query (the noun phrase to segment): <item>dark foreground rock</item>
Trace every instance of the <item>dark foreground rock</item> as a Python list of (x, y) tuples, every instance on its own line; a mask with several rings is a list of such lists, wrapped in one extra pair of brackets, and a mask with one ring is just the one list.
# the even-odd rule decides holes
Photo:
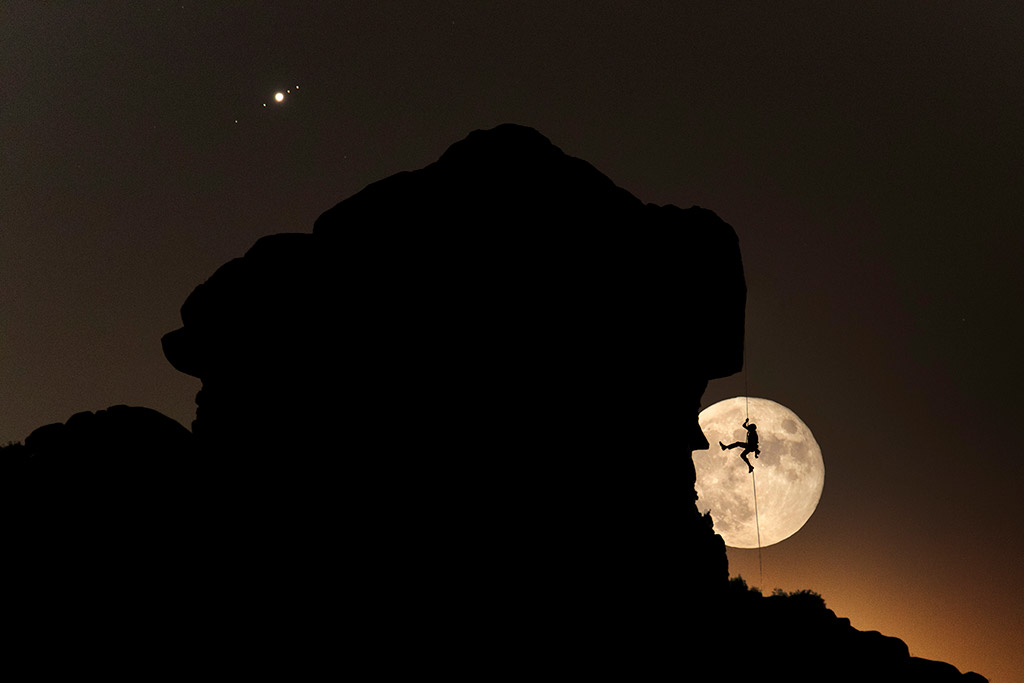
[(193, 434), (176, 421), (152, 409), (122, 405), (114, 405), (105, 410), (77, 413), (64, 422), (44, 426), (35, 430), (25, 439), (23, 457), (36, 458), (40, 466), (56, 469), (78, 469), (86, 471), (104, 467), (114, 472), (139, 468), (156, 468), (161, 463), (167, 467), (180, 465), (181, 455), (192, 447)]
[[(371, 649), (415, 631), (424, 656), (455, 660), (472, 669), (498, 661), (521, 671), (588, 661), (587, 667), (624, 671), (659, 666), (686, 629), (679, 616), (696, 596), (727, 579), (724, 548), (692, 505), (693, 464), (679, 444), (696, 438), (696, 408), (706, 380), (739, 369), (745, 292), (737, 241), (732, 229), (711, 211), (644, 204), (582, 160), (568, 156), (532, 129), (511, 125), (473, 133), (426, 168), (381, 180), (321, 215), (311, 235), (278, 235), (262, 239), (243, 257), (225, 265), (189, 297), (182, 309), (183, 327), (163, 338), (165, 353), (175, 368), (203, 379), (193, 431), (213, 468), (272, 491), (281, 519), (296, 520), (315, 537), (338, 538), (329, 572), (345, 572), (357, 590), (347, 602), (353, 620), (379, 635), (363, 645)], [(723, 334), (713, 345), (706, 338), (694, 295), (707, 288)]]
[(711, 645), (704, 652), (706, 657), (719, 658), (728, 665), (722, 667), (721, 680), (750, 680), (768, 676), (788, 681), (889, 681), (931, 683), (982, 683), (988, 679), (973, 672), (964, 674), (950, 664), (910, 656), (909, 649), (903, 641), (874, 631), (860, 631), (851, 626), (849, 619), (839, 617), (827, 607), (820, 595), (807, 590), (789, 594), (778, 592), (766, 597), (754, 590), (748, 590), (741, 578), (729, 581), (721, 607), (710, 620), (703, 621), (697, 638)]
[[(35, 617), (73, 609), (75, 627), (105, 634), (135, 655), (192, 671), (205, 654), (245, 671), (296, 678), (324, 667), (400, 677), (428, 673), (459, 679), (592, 677), (638, 681), (704, 670), (697, 663), (713, 653), (732, 659), (730, 630), (834, 632), (815, 622), (781, 616), (730, 586), (724, 544), (695, 506), (692, 449), (707, 447), (695, 418), (708, 380), (737, 372), (742, 364), (745, 288), (737, 235), (711, 210), (644, 204), (582, 160), (568, 156), (533, 129), (508, 125), (473, 133), (428, 167), (383, 179), (323, 213), (311, 234), (271, 235), (214, 273), (183, 303), (181, 328), (163, 337), (164, 353), (175, 368), (203, 380), (191, 433), (155, 415), (118, 407), (38, 430), (21, 446), (4, 449), (5, 460), (44, 482), (61, 479), (67, 495), (39, 494), (26, 574), (40, 601)], [(873, 666), (873, 680), (911, 680), (908, 652), (869, 635), (799, 662), (778, 651), (757, 671), (807, 681), (813, 660), (824, 680), (842, 680), (840, 662), (854, 653)]]

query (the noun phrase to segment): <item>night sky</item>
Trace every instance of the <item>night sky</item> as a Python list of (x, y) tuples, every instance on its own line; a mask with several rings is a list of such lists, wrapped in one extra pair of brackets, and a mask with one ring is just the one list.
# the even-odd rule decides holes
[[(532, 126), (646, 202), (710, 207), (738, 231), (748, 284), (746, 375), (711, 382), (704, 405), (748, 391), (787, 405), (813, 430), (825, 457), (826, 483), (818, 511), (797, 535), (763, 551), (765, 589), (813, 589), (856, 627), (901, 637), (916, 656), (939, 659), (1003, 682), (1024, 679), (1021, 491), (1024, 484), (1024, 363), (1022, 198), (1024, 194), (1024, 5), (1018, 2), (384, 2), (354, 3), (2, 2), (0, 18), (0, 444), (24, 439), (35, 427), (120, 403), (153, 407), (189, 426), (199, 381), (176, 372), (161, 355), (160, 336), (180, 326), (179, 308), (192, 289), (267, 233), (310, 230), (318, 214), (381, 177), (426, 165), (472, 130), (510, 121)], [(716, 315), (698, 292), (680, 292), (678, 316), (699, 316), (701, 334), (715, 335)], [(758, 551), (729, 551), (731, 573), (759, 584)], [(737, 624), (737, 644), (756, 649), (757, 636)]]

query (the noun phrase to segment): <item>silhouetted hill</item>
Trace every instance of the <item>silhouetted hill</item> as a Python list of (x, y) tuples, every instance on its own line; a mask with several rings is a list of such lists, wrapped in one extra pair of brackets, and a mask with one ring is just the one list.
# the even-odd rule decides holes
[(65, 421), (37, 428), (21, 443), (0, 448), (4, 512), (4, 600), (5, 670), (15, 677), (32, 670), (32, 677), (61, 679), (90, 672), (118, 677), (118, 672), (151, 670), (158, 660), (166, 660), (168, 639), (187, 622), (172, 606), (195, 605), (194, 567), (209, 555), (199, 531), (204, 515), (196, 506), (202, 474), (196, 459), (191, 432), (175, 421), (149, 408), (116, 405), (102, 411), (77, 413)]
[(76, 514), (88, 514), (96, 504), (111, 496), (139, 495), (139, 502), (153, 500), (157, 490), (169, 488), (187, 471), (195, 469), (194, 438), (190, 431), (169, 417), (149, 408), (118, 405), (95, 412), (79, 412), (64, 422), (37, 427), (21, 444), (12, 444), (3, 450), (0, 467), (9, 474), (4, 483), (18, 482), (11, 495), (27, 496), (30, 490), (37, 504), (45, 499), (55, 508), (77, 508)]
[(81, 412), (71, 416), (66, 422), (47, 425), (34, 430), (25, 440), (24, 457), (37, 458), (40, 464), (50, 467), (64, 466), (88, 469), (103, 466), (118, 470), (136, 467), (152, 468), (159, 460), (175, 459), (190, 448), (193, 440), (191, 432), (172, 419), (150, 408), (117, 405), (95, 412)]
[(713, 636), (715, 644), (709, 652), (716, 653), (729, 661), (727, 680), (746, 680), (773, 674), (786, 681), (886, 681), (942, 683), (946, 681), (983, 683), (987, 679), (975, 673), (962, 674), (950, 664), (910, 656), (908, 646), (899, 639), (883, 635), (876, 631), (859, 631), (851, 626), (849, 619), (837, 617), (818, 594), (808, 590), (788, 594), (778, 590), (768, 597), (748, 588), (741, 578), (729, 582), (720, 618), (707, 623), (701, 635)]
[[(183, 302), (181, 327), (162, 338), (165, 355), (177, 369), (203, 380), (191, 433), (154, 411), (116, 407), (45, 427), (1, 453), (9, 469), (21, 469), (37, 488), (24, 504), (44, 511), (25, 525), (26, 581), (44, 598), (31, 623), (45, 631), (43, 615), (68, 606), (120, 622), (109, 630), (139, 652), (170, 658), (141, 634), (147, 628), (174, 645), (186, 670), (202, 652), (251, 663), (244, 670), (293, 677), (327, 658), (348, 672), (368, 669), (401, 677), (433, 671), (457, 679), (606, 677), (637, 681), (698, 669), (711, 653), (730, 661), (734, 636), (754, 627), (778, 649), (756, 671), (795, 680), (842, 680), (846, 671), (874, 672), (869, 680), (911, 680), (926, 667), (884, 637), (859, 634), (818, 604), (754, 596), (730, 583), (724, 543), (697, 509), (693, 463), (679, 447), (706, 448), (696, 417), (707, 381), (741, 369), (746, 291), (738, 241), (732, 228), (709, 210), (644, 204), (587, 163), (565, 154), (534, 129), (507, 124), (457, 141), (434, 164), (376, 182), (320, 215), (311, 233), (262, 237), (245, 255), (222, 266)], [(815, 654), (789, 658), (781, 633), (815, 639)]]

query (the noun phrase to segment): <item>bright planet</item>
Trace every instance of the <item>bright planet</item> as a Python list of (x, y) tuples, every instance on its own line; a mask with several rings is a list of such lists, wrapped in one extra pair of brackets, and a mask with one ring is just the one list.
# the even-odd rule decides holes
[(285, 96), (283, 92), (277, 92), (274, 96), (275, 101), (280, 103), (284, 100)]
[[(765, 547), (786, 539), (801, 529), (816, 509), (822, 493), (824, 481), (824, 464), (820, 448), (809, 428), (797, 415), (783, 405), (767, 399), (735, 397), (717, 403), (703, 410), (697, 419), (710, 444), (708, 451), (693, 451), (693, 458), (696, 474), (697, 506), (701, 513), (710, 512), (716, 533), (721, 535), (726, 545), (735, 548)], [(723, 451), (720, 445), (747, 441), (747, 431), (741, 426), (749, 413), (749, 422), (757, 425), (760, 452), (758, 459), (750, 452), (747, 457), (755, 469), (752, 475), (740, 457), (743, 447)], [(755, 515), (754, 485), (756, 481), (757, 510)]]

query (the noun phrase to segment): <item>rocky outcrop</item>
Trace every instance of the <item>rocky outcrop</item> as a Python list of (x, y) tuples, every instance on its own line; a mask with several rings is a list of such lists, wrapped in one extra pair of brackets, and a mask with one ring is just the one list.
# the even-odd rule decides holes
[(152, 409), (117, 404), (104, 410), (74, 414), (63, 423), (54, 423), (37, 428), (21, 443), (5, 448), (0, 467), (11, 475), (3, 478), (3, 483), (14, 488), (5, 492), (8, 500), (24, 500), (37, 522), (48, 515), (86, 517), (107, 505), (135, 511), (117, 523), (147, 523), (143, 509), (156, 505), (161, 496), (180, 489), (183, 482), (194, 477), (196, 466), (193, 434), (174, 420)]
[(136, 471), (143, 468), (148, 470), (172, 460), (179, 460), (191, 447), (193, 439), (192, 433), (176, 421), (150, 408), (116, 405), (107, 409), (94, 412), (85, 411), (72, 415), (66, 422), (47, 425), (34, 430), (25, 440), (22, 455), (26, 458), (35, 458), (39, 466), (54, 469), (86, 471), (102, 468), (115, 472)]
[(75, 413), (64, 422), (38, 427), (23, 442), (0, 449), (0, 484), (4, 513), (5, 582), (4, 621), (10, 670), (34, 669), (59, 679), (93, 670), (111, 672), (123, 666), (137, 672), (166, 656), (166, 644), (183, 625), (185, 615), (201, 592), (194, 578), (197, 564), (210, 556), (201, 529), (207, 528), (207, 510), (196, 505), (202, 487), (202, 470), (195, 458), (193, 434), (176, 421), (150, 408), (116, 405), (100, 411)]
[[(693, 463), (679, 444), (693, 439), (697, 403), (706, 379), (737, 370), (742, 347), (743, 279), (736, 238), (731, 228), (709, 210), (644, 204), (582, 160), (568, 156), (532, 129), (509, 125), (473, 133), (428, 167), (383, 179), (322, 214), (310, 235), (280, 235), (262, 239), (245, 256), (225, 265), (191, 295), (182, 308), (183, 327), (164, 338), (165, 354), (176, 368), (203, 379), (193, 431), (211, 460), (242, 477), (273, 476), (275, 496), (290, 490), (319, 513), (305, 516), (350, 539), (345, 567), (367, 587), (389, 586), (384, 604), (418, 605), (413, 614), (444, 612), (449, 618), (431, 628), (437, 637), (504, 660), (515, 649), (522, 666), (536, 666), (540, 650), (524, 643), (557, 642), (564, 653), (599, 651), (605, 666), (635, 664), (641, 650), (681, 637), (680, 612), (707, 589), (703, 579), (726, 580), (724, 547), (692, 505)], [(715, 311), (719, 340), (710, 343), (696, 300)], [(478, 613), (480, 596), (487, 596), (488, 616)]]
[(819, 594), (806, 590), (788, 594), (778, 591), (767, 597), (754, 590), (748, 590), (742, 579), (733, 579), (729, 584), (716, 617), (704, 622), (701, 632), (710, 646), (704, 654), (728, 663), (722, 678), (726, 680), (745, 680), (768, 677), (803, 683), (822, 681), (897, 681), (904, 683), (984, 683), (987, 679), (974, 672), (963, 674), (951, 664), (912, 657), (904, 641), (873, 631), (861, 631), (852, 627), (849, 619), (839, 617), (827, 607)]
[[(741, 366), (744, 285), (734, 232), (709, 210), (645, 205), (583, 161), (565, 155), (533, 129), (503, 125), (491, 131), (478, 131), (450, 148), (434, 165), (381, 180), (321, 215), (311, 235), (277, 235), (261, 240), (244, 258), (228, 263), (191, 295), (182, 310), (183, 328), (164, 337), (166, 355), (179, 370), (204, 379), (194, 431), (204, 439), (235, 443), (243, 425), (259, 425), (256, 448), (298, 424), (286, 440), (301, 439), (341, 420), (350, 426), (412, 405), (425, 406), (477, 394), (509, 404), (518, 391), (536, 402), (538, 385), (536, 371), (557, 366), (543, 381), (583, 395), (588, 384), (607, 390), (622, 378), (610, 373), (661, 373), (693, 407), (690, 441), (698, 439), (695, 410), (707, 379), (733, 373)], [(716, 311), (713, 322), (698, 312), (697, 292), (703, 309)], [(713, 323), (719, 335), (691, 334)], [(479, 401), (460, 406), (479, 413)], [(379, 429), (377, 439), (396, 430)]]
[[(190, 676), (212, 651), (237, 670), (293, 678), (330, 666), (407, 675), (440, 672), (452, 679), (583, 677), (648, 680), (685, 672), (697, 662), (731, 662), (730, 674), (786, 676), (787, 680), (843, 680), (853, 670), (872, 680), (952, 680), (952, 666), (912, 659), (901, 641), (856, 631), (815, 602), (760, 597), (729, 581), (724, 543), (697, 509), (691, 451), (708, 446), (695, 420), (707, 381), (736, 372), (742, 365), (745, 288), (737, 235), (711, 210), (644, 204), (587, 163), (567, 155), (533, 129), (509, 125), (472, 133), (431, 165), (377, 182), (319, 216), (312, 234), (271, 234), (198, 286), (181, 308), (182, 327), (163, 337), (164, 353), (176, 369), (202, 379), (192, 433), (153, 410), (117, 406), (38, 429), (24, 442), (1, 449), (0, 464), (19, 471), (18, 514), (28, 521), (12, 539), (20, 592), (10, 603), (29, 637), (18, 645), (35, 661), (75, 640), (55, 633), (53, 615), (84, 645), (75, 664), (117, 642), (117, 659), (139, 668), (173, 661)], [(772, 644), (755, 658), (735, 657), (733, 633)], [(815, 647), (813, 656), (789, 657), (785, 637), (795, 633)]]

